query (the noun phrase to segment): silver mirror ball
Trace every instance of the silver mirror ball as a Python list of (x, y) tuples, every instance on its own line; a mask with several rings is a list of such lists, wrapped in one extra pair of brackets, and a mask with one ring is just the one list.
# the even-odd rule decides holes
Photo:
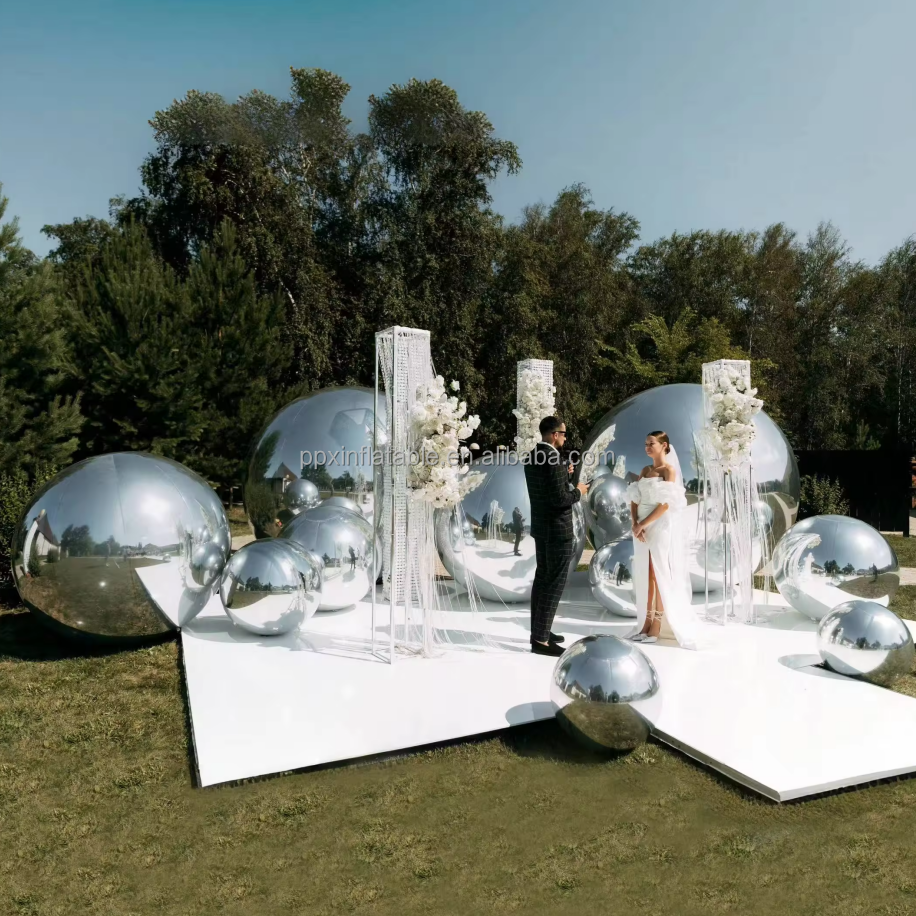
[(65, 469), (35, 495), (15, 530), (12, 542), (13, 575), (23, 602), (64, 633), (108, 641), (131, 641), (156, 636), (188, 623), (202, 610), (213, 594), (231, 543), (228, 521), (221, 502), (212, 488), (197, 474), (172, 460), (140, 452), (124, 452), (93, 457)]

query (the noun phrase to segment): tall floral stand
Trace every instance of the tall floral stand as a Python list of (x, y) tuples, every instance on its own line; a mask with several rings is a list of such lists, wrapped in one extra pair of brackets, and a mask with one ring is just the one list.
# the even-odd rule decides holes
[[(721, 536), (723, 564), (723, 599), (721, 623), (736, 620), (749, 624), (757, 623), (754, 596), (754, 545), (756, 494), (750, 448), (754, 435), (752, 419), (762, 405), (751, 386), (750, 362), (741, 360), (721, 360), (703, 365), (704, 427), (700, 440), (702, 475), (701, 485), (704, 496), (704, 565), (706, 614), (710, 616), (709, 589), (710, 543)], [(714, 517), (710, 520), (710, 502)]]
[(555, 412), (553, 371), (554, 365), (553, 360), (528, 359), (517, 362), (517, 407), (513, 412), (517, 419), (516, 452), (519, 457), (526, 455), (535, 447), (540, 438), (538, 426), (541, 420)]

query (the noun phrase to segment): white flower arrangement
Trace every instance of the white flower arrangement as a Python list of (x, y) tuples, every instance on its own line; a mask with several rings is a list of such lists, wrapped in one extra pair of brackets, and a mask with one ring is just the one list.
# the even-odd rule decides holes
[(544, 418), (555, 414), (555, 386), (548, 386), (543, 375), (536, 371), (528, 369), (522, 371), (520, 378), (519, 407), (512, 411), (518, 420), (518, 434), (515, 438), (517, 455), (521, 456), (531, 452), (541, 440), (539, 425)]
[(720, 367), (715, 377), (703, 387), (711, 407), (711, 426), (710, 433), (711, 443), (722, 460), (731, 467), (749, 459), (752, 446), (756, 433), (752, 418), (763, 408), (763, 401), (756, 397), (757, 389), (749, 387), (749, 381), (732, 367), (726, 365)]
[[(432, 382), (418, 386), (410, 417), (412, 446), (415, 452), (409, 469), (408, 482), (413, 491), (412, 496), (416, 500), (430, 503), (437, 508), (452, 508), (458, 505), (464, 496), (482, 482), (484, 475), (480, 473), (469, 473), (470, 467), (466, 462), (472, 450), (478, 448), (476, 443), (469, 446), (463, 444), (480, 425), (479, 416), (467, 414), (467, 404), (454, 396), (448, 396), (443, 376), (437, 376)], [(450, 386), (454, 392), (461, 388), (456, 380)]]
[(591, 482), (598, 467), (602, 456), (605, 450), (614, 439), (616, 426), (612, 425), (603, 432), (598, 438), (586, 451), (582, 461), (582, 471), (579, 478), (581, 483), (587, 484)]

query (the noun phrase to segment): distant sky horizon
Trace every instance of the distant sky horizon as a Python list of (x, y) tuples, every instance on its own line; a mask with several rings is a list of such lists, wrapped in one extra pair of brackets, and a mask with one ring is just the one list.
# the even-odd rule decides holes
[(368, 97), (413, 79), (440, 79), (456, 90), (464, 107), (485, 112), (499, 136), (517, 143), (523, 162), (522, 173), (493, 182), (494, 209), (514, 223), (528, 204), (551, 203), (563, 188), (579, 182), (590, 188), (596, 207), (629, 212), (641, 222), (641, 242), (699, 229), (758, 230), (782, 221), (803, 239), (823, 221), (835, 223), (857, 259), (873, 264), (916, 232), (916, 187), (910, 178), (916, 154), (916, 55), (911, 53), (916, 7), (910, 0), (771, 0), (755, 4), (715, 0), (572, 0), (562, 5), (541, 0), (456, 0), (449, 4), (368, 0), (267, 0), (259, 5), (232, 0), (153, 0), (128, 4), (108, 0), (58, 1), (24, 5), (0, 0), (0, 180), (27, 245), (41, 255), (52, 247), (40, 227), (90, 215), (106, 217), (109, 198), (140, 192), (139, 166), (154, 146), (148, 119), (193, 89), (216, 92), (231, 100), (255, 88), (285, 98), (290, 66), (325, 68), (343, 77), (353, 88), (344, 108), (357, 130), (365, 126)]

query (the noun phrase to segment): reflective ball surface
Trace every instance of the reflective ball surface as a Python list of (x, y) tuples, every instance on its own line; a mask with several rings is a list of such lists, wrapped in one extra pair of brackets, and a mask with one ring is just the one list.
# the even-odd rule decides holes
[(12, 546), (13, 576), (23, 602), (66, 633), (111, 641), (140, 639), (158, 635), (190, 622), (212, 597), (215, 577), (228, 557), (229, 525), (222, 504), (213, 489), (198, 475), (174, 461), (144, 453), (123, 452), (94, 457), (68, 467), (38, 491), (14, 531)]
[(593, 596), (602, 607), (619, 616), (634, 618), (638, 616), (634, 592), (633, 573), (634, 546), (632, 537), (627, 537), (601, 547), (595, 551), (589, 564), (589, 581)]
[[(627, 483), (608, 472), (592, 482), (584, 501), (585, 515), (596, 547), (600, 547), (617, 540), (630, 533), (632, 528), (632, 522), (629, 505), (626, 496)], [(605, 467), (599, 464), (599, 469)]]
[(209, 587), (219, 578), (226, 560), (226, 555), (220, 545), (211, 540), (202, 543), (196, 547), (191, 555), (191, 572), (195, 583), (200, 586)]
[(899, 567), (895, 551), (879, 532), (864, 522), (844, 516), (823, 515), (804, 519), (784, 535), (774, 550), (772, 563), (775, 583), (780, 593), (792, 607), (814, 620), (821, 620), (834, 608), (854, 598), (866, 599), (884, 606), (889, 605), (899, 586)]
[(334, 610), (350, 607), (365, 598), (376, 579), (378, 571), (375, 564), (372, 527), (366, 519), (349, 509), (323, 504), (298, 515), (281, 533), (281, 539), (288, 540), (319, 558), (324, 565), (319, 610)]
[[(692, 583), (695, 591), (703, 591), (705, 583), (707, 559), (704, 549), (704, 499), (699, 493), (701, 470), (695, 446), (695, 437), (704, 427), (702, 386), (698, 384), (674, 384), (657, 387), (640, 393), (615, 406), (594, 426), (585, 443), (586, 450), (613, 424), (616, 435), (599, 458), (599, 464), (617, 470), (617, 463), (622, 461), (623, 485), (639, 478), (640, 470), (650, 462), (645, 453), (645, 438), (650, 431), (661, 430), (667, 432), (680, 460), (688, 493), (688, 529), (691, 533), (690, 558)], [(754, 419), (756, 438), (752, 447), (752, 458), (759, 498), (772, 512), (772, 527), (768, 539), (775, 543), (795, 521), (800, 493), (800, 480), (795, 456), (784, 434), (765, 412), (761, 412)], [(603, 533), (597, 512), (591, 528), (596, 547), (615, 539), (609, 533)], [(716, 570), (709, 561), (710, 586), (721, 587), (722, 569)], [(758, 506), (758, 517), (768, 519), (767, 512)], [(754, 552), (758, 557), (763, 554), (759, 544)]]
[(656, 670), (646, 655), (635, 644), (610, 635), (591, 635), (573, 644), (558, 660), (551, 683), (551, 697), (559, 724), (575, 739), (591, 749), (606, 751), (629, 751), (644, 743), (649, 734), (649, 726), (643, 714), (650, 709), (650, 701), (658, 693), (659, 685)]
[(902, 675), (912, 673), (915, 656), (913, 638), (906, 624), (894, 613), (882, 605), (867, 600), (852, 600), (834, 608), (820, 622), (817, 633), (818, 650), (824, 663), (832, 670), (840, 674), (857, 678), (882, 686), (890, 686)]
[[(484, 478), (478, 487), (465, 496), (460, 506), (455, 511), (439, 510), (436, 514), (436, 542), (443, 565), (458, 584), (466, 588), (470, 574), (478, 593), (484, 599), (509, 603), (526, 601), (530, 599), (536, 564), (535, 545), (530, 533), (531, 511), (523, 465), (513, 455), (499, 454), (490, 461), (479, 459), (473, 463), (471, 471), (483, 474)], [(581, 500), (573, 506), (574, 535), (576, 544), (569, 571), (574, 572), (585, 546), (586, 536), (585, 518)]]
[[(300, 484), (304, 480), (315, 485), (319, 495), (333, 496), (335, 491), (353, 490), (365, 516), (371, 521), (373, 517), (373, 470), (374, 390), (358, 387), (339, 387), (318, 390), (296, 400), (279, 411), (259, 436), (249, 468), (244, 495), (245, 506), (258, 537), (275, 536), (300, 512), (313, 507), (315, 492)], [(379, 397), (378, 433), (383, 439), (385, 424), (385, 399)], [(283, 498), (290, 487), (295, 487), (290, 506)]]
[(322, 501), (320, 505), (344, 508), (350, 510), (361, 516), (365, 517), (365, 513), (359, 503), (354, 500), (347, 497), (339, 496), (333, 496)]
[(290, 481), (282, 495), (283, 506), (296, 514), (307, 509), (312, 508), (320, 504), (321, 500), (319, 489), (311, 480), (300, 479)]
[(245, 545), (231, 557), (222, 574), (220, 594), (224, 609), (235, 624), (248, 632), (269, 636), (281, 635), (295, 630), (314, 613), (318, 605), (321, 570), (316, 560), (289, 543), (281, 540), (261, 540)]

